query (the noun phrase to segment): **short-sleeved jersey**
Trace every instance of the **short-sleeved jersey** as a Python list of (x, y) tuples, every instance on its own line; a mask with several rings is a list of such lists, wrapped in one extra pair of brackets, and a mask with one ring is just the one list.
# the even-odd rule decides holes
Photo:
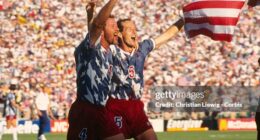
[(6, 96), (5, 103), (4, 111), (6, 112), (4, 112), (5, 116), (15, 116), (17, 111), (15, 107), (13, 106), (12, 106), (11, 102), (14, 101), (15, 101), (15, 94), (11, 92), (12, 93), (8, 93)]
[(48, 110), (49, 102), (49, 98), (47, 93), (40, 92), (39, 94), (38, 92), (38, 94), (35, 101), (37, 108), (42, 111), (47, 111)]
[(113, 66), (112, 63), (112, 54), (109, 48), (108, 50), (107, 50), (102, 47), (100, 41), (100, 37), (97, 41), (94, 46), (90, 46), (90, 41), (89, 33), (86, 37), (76, 49), (74, 54), (76, 63), (77, 79), (77, 98), (82, 101), (87, 101), (93, 104), (98, 105), (105, 106), (106, 103), (108, 99), (109, 93), (111, 86), (111, 80), (113, 72), (112, 71)]
[(112, 81), (111, 97), (117, 99), (127, 99), (125, 100), (134, 99), (140, 99), (143, 91), (144, 83), (143, 73), (145, 60), (149, 53), (155, 48), (155, 44), (153, 40), (149, 39), (150, 40), (144, 40), (143, 42), (139, 43), (139, 47), (136, 51), (131, 54), (128, 53), (123, 51), (123, 50), (118, 47), (111, 47), (111, 49), (113, 53), (114, 69), (114, 73)]

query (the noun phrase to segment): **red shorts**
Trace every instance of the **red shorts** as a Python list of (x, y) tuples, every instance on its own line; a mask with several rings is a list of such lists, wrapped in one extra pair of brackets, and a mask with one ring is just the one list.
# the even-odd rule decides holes
[(15, 120), (16, 118), (15, 114), (14, 116), (10, 115), (8, 116), (6, 116), (6, 121)]
[[(113, 113), (114, 119), (116, 123), (119, 127), (121, 131), (124, 135), (126, 139), (133, 138), (141, 134), (147, 130), (152, 128), (152, 126), (149, 121), (144, 111), (144, 105), (142, 101), (140, 100), (122, 100), (114, 99), (110, 98), (106, 106), (109, 109), (107, 110)], [(121, 120), (120, 118), (121, 116)]]
[(112, 136), (122, 133), (120, 131), (114, 122), (112, 116), (113, 115), (109, 113), (105, 107), (97, 106), (87, 102), (80, 101), (76, 100), (72, 105), (69, 112), (69, 127), (67, 136), (67, 140), (80, 140), (84, 139), (91, 140), (103, 139)]

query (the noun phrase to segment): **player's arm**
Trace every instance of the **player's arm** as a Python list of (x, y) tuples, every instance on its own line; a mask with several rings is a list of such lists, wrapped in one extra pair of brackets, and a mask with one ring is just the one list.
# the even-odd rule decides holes
[(15, 101), (15, 99), (14, 99), (10, 101), (12, 106), (18, 109), (18, 110), (22, 110), (22, 107), (18, 105)]
[(184, 24), (184, 22), (183, 18), (179, 18), (178, 20), (163, 33), (154, 39), (155, 43), (156, 49), (160, 47), (160, 46), (168, 41), (173, 37), (180, 31)]
[(91, 28), (91, 26), (93, 22), (95, 9), (96, 8), (96, 4), (93, 2), (89, 2), (86, 7), (87, 16), (87, 20), (88, 30), (92, 29)]
[(53, 114), (50, 107), (50, 104), (48, 104), (48, 107), (47, 112), (49, 115), (51, 119), (55, 120), (56, 119)]
[(106, 21), (109, 17), (114, 7), (118, 0), (109, 0), (109, 2), (102, 8), (98, 14), (93, 20), (93, 22), (91, 26), (90, 33), (90, 43), (91, 45), (95, 44), (96, 40), (97, 41), (101, 34), (104, 26), (105, 26)]
[(39, 111), (38, 103), (40, 99), (37, 95), (35, 102), (35, 105), (38, 116), (42, 116), (42, 114), (40, 110)]

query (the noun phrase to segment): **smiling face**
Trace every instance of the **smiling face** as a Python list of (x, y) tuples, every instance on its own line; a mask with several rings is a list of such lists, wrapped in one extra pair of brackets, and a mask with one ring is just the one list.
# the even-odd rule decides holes
[(123, 43), (124, 41), (124, 45), (125, 43), (127, 47), (126, 51), (131, 52), (138, 47), (138, 39), (136, 26), (134, 22), (129, 19), (125, 20), (123, 20), (118, 22), (119, 30), (120, 31), (122, 36), (120, 38)]
[(106, 24), (104, 28), (104, 37), (106, 41), (110, 44), (116, 44), (114, 45), (118, 44), (118, 34), (119, 30), (116, 22), (114, 18), (109, 18), (106, 22)]

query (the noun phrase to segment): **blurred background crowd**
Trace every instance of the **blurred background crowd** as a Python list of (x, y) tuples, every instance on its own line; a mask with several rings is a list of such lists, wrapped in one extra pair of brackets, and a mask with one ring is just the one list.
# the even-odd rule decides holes
[[(25, 0), (21, 1), (15, 0), (2, 0), (0, 3), (0, 97), (9, 92), (9, 87), (13, 80), (16, 85), (17, 100), (24, 109), (20, 113), (20, 117), (26, 119), (36, 119), (37, 117), (34, 104), (36, 95), (41, 92), (47, 92), (50, 96), (51, 104), (51, 108), (57, 119), (66, 119), (70, 106), (76, 97), (76, 75), (74, 57), (73, 53), (75, 48), (84, 38), (87, 32), (85, 5), (87, 4), (87, 0)], [(146, 61), (144, 74), (145, 76), (145, 91), (142, 100), (147, 107), (151, 97), (148, 91), (150, 87), (159, 85), (176, 86), (259, 86), (260, 72), (257, 61), (260, 54), (260, 7), (249, 9), (245, 7), (242, 13), (232, 42), (230, 43), (213, 41), (205, 36), (201, 36), (191, 39), (187, 39), (184, 31), (180, 32), (166, 44), (159, 49), (152, 52)], [(181, 13), (182, 6), (192, 0), (119, 0), (119, 4), (115, 8), (113, 12), (117, 19), (130, 17), (136, 23), (140, 40), (151, 37), (155, 37), (161, 33), (171, 25)], [(147, 111), (148, 115), (152, 118), (174, 118), (179, 115), (183, 116), (183, 113), (169, 112), (151, 112)], [(192, 113), (184, 117), (197, 119), (196, 117), (205, 115), (205, 113)], [(104, 4), (105, 0), (97, 0), (97, 5), (96, 12)], [(226, 113), (224, 117), (237, 117), (242, 116), (232, 113)], [(240, 112), (246, 117), (252, 117), (251, 112)]]

